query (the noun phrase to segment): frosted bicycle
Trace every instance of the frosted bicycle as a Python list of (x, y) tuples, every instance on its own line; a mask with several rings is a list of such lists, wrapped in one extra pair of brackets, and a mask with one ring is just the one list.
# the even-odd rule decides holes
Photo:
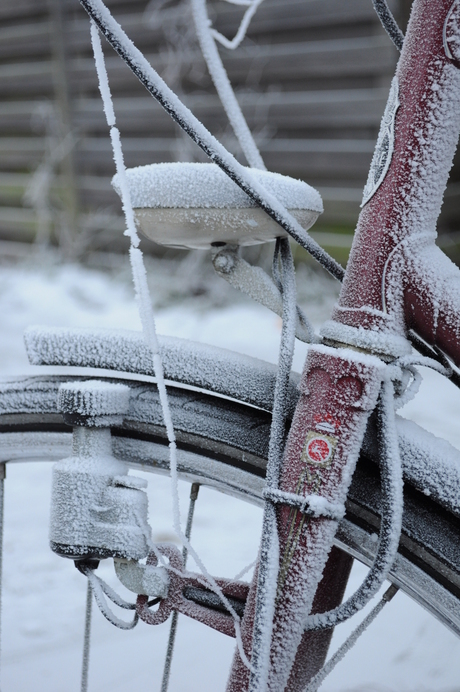
[[(228, 108), (253, 169), (243, 168), (186, 109), (149, 66), (99, 0), (81, 0), (93, 21), (91, 29), (103, 100), (117, 164), (116, 186), (122, 198), (131, 245), (131, 258), (144, 335), (63, 330), (32, 329), (25, 335), (29, 356), (34, 364), (91, 367), (133, 374), (133, 380), (44, 377), (4, 384), (1, 392), (2, 460), (67, 456), (54, 468), (51, 549), (75, 561), (106, 617), (119, 627), (130, 628), (140, 619), (151, 625), (173, 619), (162, 688), (166, 690), (177, 615), (181, 612), (237, 639), (237, 647), (227, 690), (314, 690), (399, 587), (459, 634), (459, 466), (458, 454), (429, 434), (396, 419), (394, 411), (414, 394), (419, 378), (414, 365), (427, 365), (458, 382), (458, 271), (435, 245), (435, 226), (460, 127), (460, 2), (449, 0), (415, 0), (405, 40), (382, 1), (374, 2), (383, 22), (401, 52), (364, 194), (362, 210), (346, 273), (305, 232), (322, 209), (315, 191), (263, 171), (235, 102)], [(145, 233), (171, 243), (214, 247), (214, 265), (219, 274), (283, 316), (280, 362), (276, 373), (256, 362), (221, 351), (174, 340), (156, 340), (134, 218)], [(214, 167), (170, 166), (125, 171), (98, 34), (99, 30), (152, 94), (214, 162)], [(252, 583), (213, 578), (202, 564), (202, 574), (186, 572), (184, 562), (187, 552), (201, 563), (189, 539), (198, 485), (209, 485), (265, 506), (259, 559)], [(127, 473), (126, 463), (191, 479), (192, 501), (185, 533), (180, 526), (175, 495), (175, 527), (185, 550), (151, 542), (142, 482)], [(297, 240), (343, 285), (338, 303), (318, 338), (297, 306), (288, 235)], [(361, 610), (379, 590), (386, 578), (393, 585), (338, 652), (325, 664), (332, 628)], [(239, 244), (276, 238), (272, 279), (248, 266), (234, 248)], [(138, 596), (135, 604), (124, 601), (97, 577), (97, 561), (112, 557), (119, 580)], [(212, 70), (220, 70), (201, 2), (193, 2), (202, 46)], [(353, 556), (372, 566), (357, 593), (341, 602)], [(294, 336), (312, 343), (299, 386), (290, 376)], [(131, 622), (113, 614), (105, 599), (136, 612)], [(155, 373), (157, 386), (136, 382), (135, 376)], [(73, 453), (68, 456), (69, 429), (73, 428)], [(87, 669), (83, 666), (82, 689), (87, 687)], [(167, 394), (165, 380), (174, 383)]]

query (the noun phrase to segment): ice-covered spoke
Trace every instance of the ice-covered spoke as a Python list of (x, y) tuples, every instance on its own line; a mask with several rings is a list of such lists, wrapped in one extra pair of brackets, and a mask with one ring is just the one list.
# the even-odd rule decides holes
[(89, 579), (87, 583), (85, 621), (82, 662), (81, 685), (81, 692), (87, 692), (88, 688), (89, 658), (90, 658), (91, 633), (92, 611), (92, 591)]
[(391, 600), (398, 591), (398, 587), (391, 585), (383, 595), (379, 602), (349, 636), (346, 640), (317, 674), (311, 680), (303, 692), (316, 692), (327, 677), (341, 660), (345, 657), (356, 643), (360, 637), (381, 612), (386, 604)]
[(165, 657), (161, 688), (161, 692), (167, 692), (169, 684), (170, 672), (176, 637), (178, 620), (178, 611), (173, 611), (171, 621)]
[[(174, 648), (177, 629), (178, 617), (178, 612), (174, 611), (172, 615), (168, 641), (165, 657), (161, 689), (161, 692), (167, 692), (169, 681), (172, 659)], [(198, 497), (199, 488), (199, 484), (193, 483), (191, 487), (190, 498), (185, 534), (188, 540), (190, 540), (196, 501)], [(184, 545), (182, 553), (184, 568), (186, 567), (188, 552)]]

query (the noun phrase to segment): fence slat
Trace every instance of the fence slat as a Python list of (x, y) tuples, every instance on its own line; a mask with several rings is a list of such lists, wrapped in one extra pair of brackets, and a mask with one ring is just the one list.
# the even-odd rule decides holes
[[(326, 209), (323, 220), (326, 225), (354, 223), (397, 55), (380, 26), (369, 0), (265, 0), (253, 19), (247, 39), (236, 52), (220, 49), (228, 73), (269, 169), (303, 178), (324, 190)], [(56, 5), (48, 0), (0, 0), (0, 211), (0, 237), (30, 239), (35, 231), (34, 210), (22, 207), (24, 193), (35, 171), (58, 150), (63, 138), (63, 86), (68, 92), (67, 127), (75, 140), (69, 156), (74, 158), (82, 227), (95, 229), (98, 244), (111, 241), (116, 228), (123, 229), (119, 199), (110, 186), (114, 166), (91, 53), (88, 19), (76, 0), (61, 0), (58, 8), (62, 15), (61, 50), (53, 38)], [(237, 154), (241, 156), (195, 41), (181, 40), (192, 21), (186, 3), (169, 2), (159, 11), (147, 0), (106, 0), (132, 39), (198, 117)], [(107, 65), (127, 166), (178, 160), (205, 160), (203, 155), (178, 129), (172, 121), (148, 95), (118, 57), (106, 45)], [(242, 8), (219, 0), (209, 3), (211, 16), (218, 9), (216, 24), (228, 37), (235, 32), (242, 14)], [(50, 197), (66, 202), (64, 164), (59, 161), (52, 166)], [(398, 11), (400, 0), (390, 0), (391, 9)], [(172, 45), (174, 30), (180, 44)]]

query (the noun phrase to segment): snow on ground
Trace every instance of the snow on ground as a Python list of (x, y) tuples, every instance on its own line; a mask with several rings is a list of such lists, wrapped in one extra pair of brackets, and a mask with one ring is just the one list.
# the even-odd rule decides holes
[[(69, 692), (78, 691), (86, 584), (70, 563), (53, 555), (46, 544), (51, 464), (9, 465), (6, 486), (6, 517), (4, 574), (2, 692)], [(126, 265), (110, 273), (31, 260), (18, 266), (0, 266), (0, 375), (38, 371), (28, 366), (22, 342), (22, 331), (28, 324), (140, 328)], [(355, 648), (321, 688), (325, 692), (458, 692), (460, 688), (460, 641), (399, 592)], [(203, 341), (275, 362), (280, 328), (279, 319), (263, 308), (241, 299), (233, 290), (214, 280), (203, 286), (196, 277), (202, 261), (191, 258), (178, 265), (150, 265), (151, 284), (156, 296), (158, 332)], [(141, 624), (130, 633), (117, 630), (94, 612), (89, 692), (119, 692), (136, 689), (159, 691), (168, 624), (154, 628)], [(233, 575), (254, 559), (258, 544), (261, 510), (202, 488), (197, 506), (192, 540), (212, 573)], [(233, 641), (181, 616), (170, 692), (198, 692), (223, 689), (233, 649)], [(455, 418), (459, 402), (459, 391), (432, 372), (424, 371), (424, 383), (418, 397), (402, 412), (460, 448), (460, 428)], [(168, 478), (150, 477), (149, 496), (155, 540), (173, 540)], [(300, 293), (316, 323), (327, 316), (335, 297), (335, 288), (321, 277), (300, 276)], [(361, 565), (355, 565), (349, 588), (356, 588), (366, 571)], [(353, 625), (345, 624), (337, 630), (332, 647), (338, 646)], [(301, 344), (296, 351), (295, 368), (301, 370), (306, 348)], [(186, 514), (188, 486), (181, 485), (181, 507)], [(107, 579), (112, 579), (109, 561), (99, 568)], [(177, 302), (177, 292), (186, 300)]]

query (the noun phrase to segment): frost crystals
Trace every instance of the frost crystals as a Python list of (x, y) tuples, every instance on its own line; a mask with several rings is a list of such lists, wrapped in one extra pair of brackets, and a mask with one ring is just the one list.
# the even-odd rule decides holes
[(399, 93), (399, 85), (396, 76), (392, 81), (388, 100), (382, 120), (379, 134), (368, 177), (363, 193), (362, 207), (371, 199), (380, 186), (384, 179), (389, 168), (392, 158), (394, 146), (394, 128), (396, 113), (400, 104), (398, 95)]

